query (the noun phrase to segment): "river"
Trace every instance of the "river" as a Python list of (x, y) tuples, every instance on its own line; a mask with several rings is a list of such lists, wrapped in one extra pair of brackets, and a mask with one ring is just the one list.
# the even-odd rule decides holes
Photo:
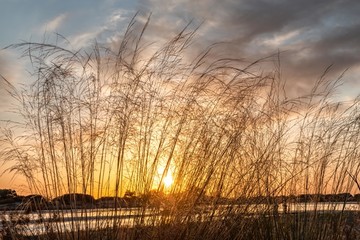
[[(94, 229), (98, 229), (115, 226), (131, 227), (139, 224), (153, 226), (161, 222), (173, 220), (174, 217), (179, 217), (180, 214), (172, 214), (163, 209), (123, 208), (116, 211), (113, 209), (106, 208), (104, 209), (84, 209), (62, 210), (44, 210), (38, 213), (23, 214), (23, 211), (9, 211), (0, 213), (1, 220), (0, 223), (0, 230), (7, 226), (14, 228), (19, 232), (26, 235), (38, 235), (50, 230), (60, 232), (75, 230)], [(195, 209), (182, 211), (182, 217), (189, 217), (195, 221), (203, 221), (209, 218), (216, 219), (226, 218), (232, 214), (247, 214), (251, 215), (264, 213), (273, 214), (275, 211), (280, 214), (287, 213), (291, 214), (296, 213), (316, 211), (320, 213), (332, 211), (360, 211), (360, 203), (292, 203), (285, 206), (283, 205), (278, 206), (263, 204), (230, 205), (206, 206), (199, 206)]]

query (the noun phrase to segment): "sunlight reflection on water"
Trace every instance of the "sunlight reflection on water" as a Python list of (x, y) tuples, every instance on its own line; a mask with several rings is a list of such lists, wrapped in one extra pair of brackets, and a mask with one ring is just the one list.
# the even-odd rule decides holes
[[(162, 209), (123, 208), (117, 211), (113, 209), (94, 209), (56, 210), (45, 210), (40, 213), (23, 214), (23, 211), (11, 211), (2, 213), (2, 223), (0, 223), (0, 230), (6, 224), (12, 223), (20, 232), (26, 235), (37, 235), (50, 231), (61, 232), (74, 230), (95, 229), (101, 229), (115, 226), (128, 227), (134, 226), (139, 224), (147, 226), (154, 226), (167, 219), (168, 220), (175, 217)], [(246, 205), (220, 205), (215, 208), (212, 206), (205, 206), (197, 207), (191, 214), (191, 218), (195, 221), (204, 221), (210, 216), (214, 219), (221, 219), (232, 214), (258, 214), (265, 213), (274, 214), (274, 206), (267, 204), (248, 204)], [(290, 203), (286, 206), (276, 206), (277, 213), (284, 213), (284, 211), (289, 213), (318, 211), (316, 212), (341, 211), (360, 211), (360, 203)]]

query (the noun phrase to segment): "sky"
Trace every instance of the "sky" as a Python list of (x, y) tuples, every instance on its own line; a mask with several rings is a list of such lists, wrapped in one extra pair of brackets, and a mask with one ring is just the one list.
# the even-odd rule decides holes
[[(300, 93), (312, 85), (315, 80), (319, 77), (327, 66), (333, 64), (332, 71), (328, 77), (338, 77), (344, 69), (349, 69), (345, 77), (349, 87), (342, 94), (353, 96), (358, 94), (357, 88), (360, 66), (360, 2), (356, 0), (294, 0), (290, 1), (280, 0), (202, 0), (198, 1), (186, 0), (102, 0), (60, 0), (0, 0), (1, 5), (0, 14), (0, 49), (12, 44), (27, 41), (42, 41), (55, 33), (59, 33), (70, 41), (72, 46), (77, 49), (92, 43), (95, 39), (100, 42), (106, 43), (114, 41), (118, 38), (136, 12), (146, 17), (151, 13), (151, 23), (146, 36), (154, 41), (169, 38), (191, 21), (196, 26), (202, 24), (197, 34), (197, 38), (203, 47), (216, 42), (226, 42), (220, 51), (225, 55), (246, 59), (250, 61), (269, 56), (281, 51), (281, 64), (284, 75), (292, 84), (294, 92)], [(4, 49), (0, 54), (0, 70), (2, 74), (16, 82), (20, 78), (21, 62), (16, 54)]]
[[(339, 94), (340, 98), (347, 100), (352, 98), (360, 93), (360, 1), (356, 0), (236, 0), (123, 0), (0, 0), (0, 69), (0, 74), (15, 84), (26, 82), (26, 59), (19, 59), (19, 53), (10, 49), (2, 49), (9, 45), (26, 41), (41, 42), (57, 33), (65, 37), (75, 49), (83, 48), (96, 41), (105, 44), (116, 42), (135, 13), (139, 13), (139, 19), (145, 19), (151, 12), (151, 20), (146, 39), (153, 41), (161, 41), (174, 35), (190, 22), (192, 27), (200, 26), (196, 36), (196, 47), (203, 48), (212, 43), (224, 42), (219, 49), (222, 55), (245, 59), (252, 61), (281, 52), (281, 63), (283, 76), (286, 80), (291, 94), (300, 95), (310, 88), (328, 66), (333, 65), (331, 72), (326, 76), (336, 78), (347, 69), (344, 79), (345, 83)], [(4, 119), (6, 115), (4, 106), (7, 101), (7, 97), (0, 88), (0, 119)], [(4, 177), (0, 177), (0, 189), (5, 183)]]

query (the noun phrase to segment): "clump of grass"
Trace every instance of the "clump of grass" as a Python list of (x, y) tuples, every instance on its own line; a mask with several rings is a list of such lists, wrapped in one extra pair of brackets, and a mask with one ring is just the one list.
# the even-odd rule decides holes
[[(22, 128), (18, 137), (11, 128), (3, 130), (2, 157), (13, 164), (9, 171), (24, 175), (31, 191), (41, 194), (50, 199), (69, 193), (89, 194), (98, 198), (105, 196), (123, 197), (127, 190), (137, 196), (144, 196), (156, 192), (169, 196), (165, 212), (163, 206), (156, 209), (145, 204), (133, 210), (136, 214), (132, 220), (122, 218), (93, 218), (91, 213), (100, 209), (80, 209), (70, 206), (69, 213), (55, 207), (60, 218), (70, 213), (70, 221), (56, 221), (48, 225), (44, 234), (37, 236), (42, 239), (233, 239), (343, 239), (345, 228), (343, 211), (332, 214), (319, 213), (316, 207), (303, 213), (277, 215), (272, 212), (274, 197), (282, 195), (338, 193), (353, 191), (355, 177), (360, 172), (359, 156), (358, 99), (350, 105), (332, 102), (331, 94), (340, 81), (326, 81), (326, 74), (319, 79), (308, 96), (291, 99), (286, 96), (278, 68), (266, 75), (256, 72), (254, 67), (262, 62), (247, 63), (239, 59), (215, 58), (210, 55), (212, 46), (191, 59), (190, 45), (196, 32), (186, 27), (166, 43), (155, 49), (143, 40), (149, 21), (141, 27), (134, 17), (116, 49), (95, 43), (91, 48), (76, 50), (49, 43), (24, 43), (11, 46), (23, 50), (23, 56), (30, 58), (33, 68), (29, 83), (20, 88), (9, 85), (9, 92), (19, 104), (16, 110), (22, 120), (17, 123), (17, 129)], [(107, 217), (122, 213), (122, 207), (114, 200), (114, 209)], [(166, 188), (164, 180), (170, 173), (175, 180), (171, 188)], [(230, 199), (225, 210), (220, 209), (223, 199)], [(239, 205), (241, 199), (259, 199), (263, 201), (256, 200)], [(77, 220), (80, 215), (86, 221), (80, 226)], [(275, 55), (274, 64), (278, 63)]]

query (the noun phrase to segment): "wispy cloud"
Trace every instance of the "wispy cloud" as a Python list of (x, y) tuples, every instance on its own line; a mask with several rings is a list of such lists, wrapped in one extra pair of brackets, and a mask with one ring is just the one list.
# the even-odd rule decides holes
[(275, 34), (273, 37), (270, 37), (264, 40), (263, 43), (267, 45), (269, 46), (267, 47), (272, 47), (285, 46), (290, 43), (293, 43), (296, 37), (299, 36), (300, 32), (299, 30), (295, 30), (293, 31), (287, 31), (284, 33)]
[(52, 32), (57, 31), (61, 26), (67, 18), (68, 16), (68, 14), (66, 13), (64, 13), (57, 16), (44, 24), (43, 25), (40, 30), (40, 31), (45, 32), (43, 31)]
[(82, 48), (87, 46), (95, 41), (95, 40), (99, 42), (106, 43), (111, 43), (118, 40), (125, 30), (127, 25), (134, 14), (135, 14), (133, 10), (117, 9), (113, 9), (108, 15), (108, 16), (103, 19), (103, 22), (99, 23), (95, 26), (85, 31), (78, 31), (77, 33), (67, 37), (72, 46), (76, 49)]
[(2, 49), (0, 52), (0, 73), (2, 77), (0, 77), (0, 112), (2, 116), (4, 109), (8, 108), (11, 101), (12, 100), (10, 96), (5, 89), (9, 89), (7, 84), (3, 78), (7, 81), (14, 86), (24, 81), (25, 71), (25, 65), (21, 59), (16, 58), (14, 53), (6, 49)]
[(75, 35), (69, 36), (68, 39), (71, 44), (75, 49), (79, 49), (87, 46), (92, 43), (96, 40), (98, 35), (102, 32), (102, 29), (94, 29), (96, 30), (86, 32), (82, 32)]

